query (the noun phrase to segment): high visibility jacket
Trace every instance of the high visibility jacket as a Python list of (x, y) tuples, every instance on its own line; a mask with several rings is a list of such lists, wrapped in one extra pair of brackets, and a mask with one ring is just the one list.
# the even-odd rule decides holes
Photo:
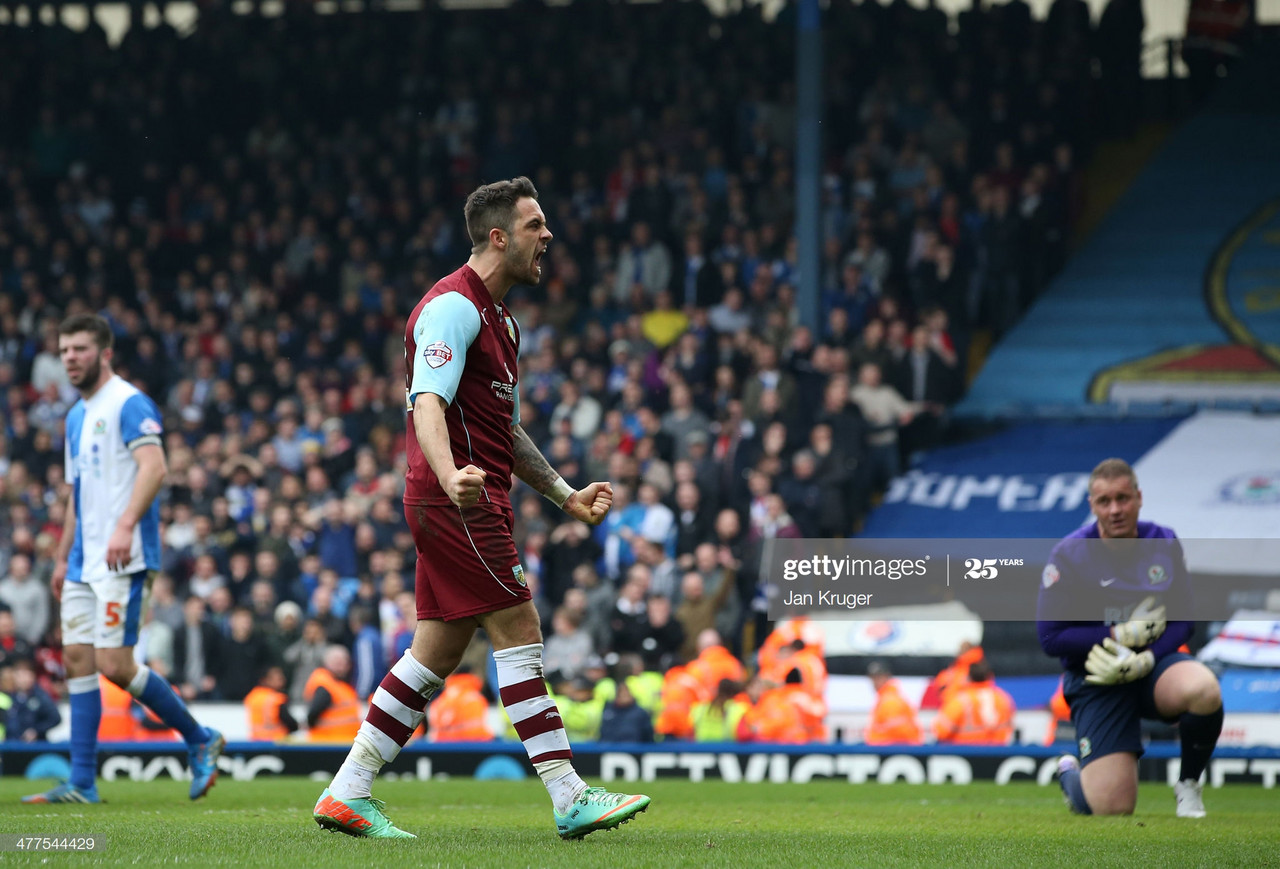
[(879, 690), (864, 737), (865, 743), (873, 745), (894, 744), (921, 744), (922, 734), (914, 710), (909, 703), (902, 695), (897, 680), (890, 679), (884, 683)]
[(756, 703), (748, 706), (740, 720), (737, 732), (739, 742), (774, 742), (796, 744), (807, 741), (807, 733), (799, 712), (785, 690), (771, 689), (764, 692)]
[(662, 674), (654, 671), (646, 671), (639, 674), (626, 677), (625, 681), (638, 705), (651, 713), (655, 718), (659, 707), (664, 680)]
[(253, 741), (276, 741), (288, 737), (288, 729), (280, 722), (280, 707), (289, 700), (284, 693), (259, 685), (246, 696), (243, 702), (249, 717), (249, 738)]
[(570, 743), (599, 740), (601, 724), (605, 703), (596, 698), (581, 701), (573, 700), (566, 696), (552, 695), (561, 717), (561, 721)]
[(693, 735), (693, 727), (689, 715), (695, 704), (709, 699), (701, 683), (683, 666), (676, 666), (668, 670), (662, 689), (658, 716), (655, 722), (655, 731), (667, 738), (676, 739), (691, 739)]
[(713, 698), (718, 691), (720, 682), (725, 679), (741, 682), (745, 676), (743, 665), (723, 646), (717, 645), (706, 648), (693, 660), (686, 665), (687, 670), (702, 684), (704, 692)]
[(780, 622), (766, 638), (758, 653), (759, 672), (770, 672), (776, 662), (778, 651), (798, 639), (803, 640), (807, 648), (812, 649), (820, 656), (824, 656), (824, 639), (821, 629), (806, 617), (798, 617)]
[(770, 670), (761, 671), (765, 678), (778, 684), (786, 684), (787, 675), (793, 670), (799, 671), (801, 680), (800, 685), (812, 696), (824, 699), (827, 680), (827, 670), (824, 659), (817, 651), (807, 648), (793, 654), (781, 656), (775, 659)]
[(326, 688), (332, 699), (332, 703), (322, 714), (316, 725), (310, 728), (309, 739), (315, 742), (330, 742), (349, 743), (353, 741), (361, 723), (359, 703), (355, 689), (347, 683), (338, 679), (324, 667), (316, 667), (304, 686), (304, 698), (309, 704), (320, 687)]
[(13, 703), (12, 696), (0, 690), (0, 741), (4, 741), (6, 737), (6, 721), (8, 712), (12, 707)]
[(435, 742), (490, 741), (495, 738), (487, 722), (488, 705), (481, 692), (482, 682), (479, 676), (469, 673), (461, 673), (447, 677), (440, 695), (428, 706), (427, 711), (430, 738)]
[(108, 742), (133, 741), (135, 734), (135, 722), (131, 712), (133, 697), (128, 691), (117, 686), (101, 674), (99, 679), (102, 701), (102, 714), (99, 727), (98, 737), (101, 741)]
[(920, 708), (925, 709), (940, 708), (944, 704), (951, 689), (969, 682), (968, 672), (970, 665), (984, 659), (984, 653), (981, 647), (974, 647), (958, 655), (951, 665), (939, 672), (927, 689), (921, 701)]
[(593, 699), (597, 700), (604, 704), (607, 704), (616, 698), (617, 688), (616, 681), (610, 677), (605, 677), (597, 682), (593, 688)]
[(805, 741), (825, 741), (827, 737), (825, 722), (827, 707), (824, 697), (811, 694), (803, 684), (785, 684), (779, 688), (798, 712), (805, 734)]
[(971, 683), (952, 690), (934, 722), (934, 729), (939, 741), (960, 744), (979, 744), (1000, 745), (1007, 744), (1012, 740), (1014, 704), (1008, 693), (988, 681), (979, 683)]
[(1051, 713), (1051, 719), (1046, 734), (1044, 745), (1051, 745), (1056, 741), (1058, 727), (1061, 722), (1070, 721), (1070, 708), (1065, 698), (1062, 678), (1060, 678), (1057, 688), (1049, 703), (1049, 709)]
[(738, 726), (747, 709), (747, 705), (737, 700), (731, 699), (719, 706), (714, 703), (702, 702), (694, 705), (689, 716), (693, 729), (694, 739), (699, 742), (728, 742), (736, 740)]

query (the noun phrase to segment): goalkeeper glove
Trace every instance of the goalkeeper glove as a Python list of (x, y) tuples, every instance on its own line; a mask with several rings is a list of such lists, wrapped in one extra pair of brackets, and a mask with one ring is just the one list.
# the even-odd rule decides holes
[(1095, 644), (1091, 650), (1086, 661), (1085, 668), (1089, 675), (1084, 679), (1087, 683), (1098, 685), (1114, 685), (1127, 683), (1143, 678), (1153, 670), (1155, 663), (1154, 654), (1148, 650), (1136, 653), (1128, 647), (1117, 642), (1113, 639), (1107, 638), (1100, 644)]
[(1129, 621), (1116, 625), (1112, 629), (1112, 637), (1121, 645), (1135, 650), (1149, 646), (1163, 634), (1167, 624), (1164, 605), (1155, 606), (1155, 596), (1147, 596), (1132, 613)]

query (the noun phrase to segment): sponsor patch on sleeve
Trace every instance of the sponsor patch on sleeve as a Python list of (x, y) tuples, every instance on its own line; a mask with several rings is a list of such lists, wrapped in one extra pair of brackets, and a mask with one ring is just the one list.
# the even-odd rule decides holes
[(139, 432), (144, 435), (157, 435), (162, 434), (163, 430), (161, 423), (157, 420), (153, 418), (144, 418), (139, 425)]
[(423, 350), (423, 359), (429, 367), (435, 369), (451, 361), (453, 354), (452, 350), (444, 341), (436, 341), (426, 346)]

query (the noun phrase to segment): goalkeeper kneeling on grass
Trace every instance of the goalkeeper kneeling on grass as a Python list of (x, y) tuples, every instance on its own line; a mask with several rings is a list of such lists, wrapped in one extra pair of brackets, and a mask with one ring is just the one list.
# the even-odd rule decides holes
[[(1083, 814), (1131, 814), (1136, 806), (1139, 758), (1143, 752), (1139, 722), (1144, 718), (1177, 724), (1181, 742), (1181, 772), (1174, 787), (1177, 817), (1205, 817), (1201, 779), (1222, 729), (1223, 711), (1218, 681), (1209, 669), (1179, 649), (1193, 631), (1192, 621), (1168, 621), (1166, 605), (1176, 612), (1190, 612), (1190, 582), (1180, 546), (1172, 529), (1137, 519), (1143, 501), (1133, 469), (1121, 459), (1106, 459), (1095, 468), (1089, 479), (1089, 502), (1095, 521), (1066, 537), (1055, 547), (1043, 575), (1038, 602), (1038, 634), (1045, 653), (1059, 657), (1065, 670), (1063, 688), (1078, 738), (1079, 756), (1064, 756), (1059, 763), (1060, 784), (1072, 811)], [(1059, 619), (1081, 600), (1106, 599), (1098, 607), (1100, 616), (1117, 609), (1124, 615), (1113, 623)], [(1140, 550), (1104, 543), (1126, 539), (1170, 542)], [(1143, 558), (1116, 556), (1127, 551), (1145, 553)]]

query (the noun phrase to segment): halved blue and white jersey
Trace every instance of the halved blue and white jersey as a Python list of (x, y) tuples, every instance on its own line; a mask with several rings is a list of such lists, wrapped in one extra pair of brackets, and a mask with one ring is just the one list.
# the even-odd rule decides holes
[(107, 567), (107, 547), (111, 535), (130, 500), (139, 467), (131, 451), (146, 444), (160, 445), (163, 429), (160, 413), (152, 400), (120, 376), (113, 376), (91, 398), (78, 401), (67, 414), (65, 448), (66, 477), (72, 483), (76, 518), (75, 536), (68, 563), (67, 581), (90, 582), (116, 576), (129, 576), (145, 570), (159, 570), (161, 550), (158, 498), (152, 504), (134, 528), (130, 563), (119, 571)]

